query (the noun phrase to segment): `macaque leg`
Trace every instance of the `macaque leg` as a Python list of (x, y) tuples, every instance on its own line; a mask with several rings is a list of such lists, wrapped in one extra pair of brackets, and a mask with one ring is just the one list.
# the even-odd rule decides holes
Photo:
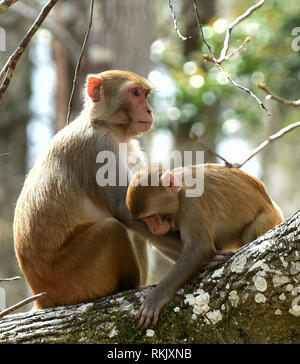
[(254, 221), (249, 224), (244, 230), (242, 236), (242, 245), (244, 245), (254, 240), (259, 236), (262, 235), (273, 227), (281, 222), (279, 218), (280, 217), (276, 215), (274, 210), (273, 209), (271, 210), (264, 210), (259, 213), (254, 220)]
[(139, 285), (146, 285), (148, 280), (149, 267), (148, 250), (148, 244), (145, 238), (134, 232), (129, 232), (131, 231), (127, 230), (132, 236), (132, 239), (134, 243), (136, 253), (138, 257), (138, 260), (140, 268), (140, 278), (141, 284)]
[[(108, 218), (98, 223), (75, 229), (73, 235), (66, 241), (57, 258), (51, 265), (52, 268), (46, 267), (45, 271), (50, 271), (47, 276), (39, 278), (42, 280), (42, 292), (46, 291), (47, 295), (36, 303), (35, 307), (38, 308), (63, 304), (80, 302), (108, 295), (121, 290), (135, 288), (146, 282), (141, 282), (140, 278), (147, 279), (145, 271), (142, 272), (137, 258), (137, 254), (147, 254), (142, 244), (139, 253), (135, 253), (132, 241), (125, 226), (115, 219)], [(35, 287), (34, 292), (39, 291), (39, 287)]]

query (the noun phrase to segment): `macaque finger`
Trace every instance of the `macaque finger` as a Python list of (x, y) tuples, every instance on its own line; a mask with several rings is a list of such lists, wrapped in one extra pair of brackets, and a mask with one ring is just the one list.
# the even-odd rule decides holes
[(233, 251), (224, 249), (225, 250), (216, 250), (217, 255), (216, 253), (216, 255), (228, 256), (230, 257), (234, 255), (236, 253), (234, 252)]
[(151, 310), (147, 313), (146, 318), (146, 320), (144, 322), (143, 328), (148, 328), (151, 322), (153, 315), (153, 311)]
[(142, 309), (140, 316), (140, 318), (138, 326), (139, 327), (147, 328), (150, 324), (151, 320), (153, 316), (153, 310), (146, 307), (146, 304)]
[(151, 324), (152, 318), (153, 320), (153, 325), (157, 324), (160, 311), (164, 304), (167, 301), (165, 297), (161, 297), (159, 296), (157, 291), (155, 289), (150, 292), (147, 292), (147, 297), (142, 303), (137, 315), (137, 319), (139, 319), (139, 323), (138, 326), (140, 327), (147, 328)]
[(232, 257), (235, 253), (231, 251), (227, 250), (217, 250), (216, 253), (211, 260), (205, 267), (205, 269), (215, 268), (216, 267), (223, 264), (224, 263)]
[(157, 309), (154, 314), (153, 323), (154, 326), (156, 326), (158, 321), (160, 309)]

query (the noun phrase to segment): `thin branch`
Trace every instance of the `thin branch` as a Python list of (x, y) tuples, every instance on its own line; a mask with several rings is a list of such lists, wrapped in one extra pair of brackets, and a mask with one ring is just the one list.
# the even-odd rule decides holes
[(171, 0), (168, 0), (169, 7), (171, 12), (174, 24), (174, 27), (178, 35), (181, 40), (185, 41), (192, 38), (191, 35), (183, 36), (180, 31), (178, 27), (178, 24), (176, 16), (171, 3)]
[[(241, 51), (244, 47), (245, 49), (246, 44), (250, 42), (251, 40), (251, 38), (250, 37), (246, 37), (244, 41), (239, 47), (234, 50), (229, 54), (224, 57), (224, 60), (227, 60), (237, 53)], [(216, 61), (219, 62), (219, 60)]]
[[(229, 46), (229, 42), (231, 37), (232, 29), (248, 17), (255, 11), (259, 8), (262, 7), (266, 0), (260, 0), (259, 2), (251, 7), (247, 10), (240, 16), (235, 19), (228, 27), (226, 33), (223, 47), (220, 53), (220, 57), (217, 60), (218, 63), (221, 63), (225, 60), (229, 58), (227, 55), (228, 50)], [(238, 48), (241, 49), (241, 47)]]
[(229, 162), (223, 157), (206, 146), (196, 135), (197, 134), (191, 133), (190, 136), (191, 140), (195, 141), (197, 144), (201, 145), (201, 147), (209, 153), (216, 157), (220, 159), (224, 162), (226, 166), (230, 168), (235, 167), (235, 165)]
[(266, 98), (269, 100), (273, 99), (280, 103), (291, 106), (298, 107), (300, 106), (300, 99), (296, 100), (288, 100), (281, 97), (273, 94), (267, 87), (265, 84), (258, 84), (258, 87), (262, 90), (267, 94)]
[[(50, 18), (46, 18), (43, 24), (43, 26), (52, 33), (52, 35), (62, 41), (68, 50), (72, 58), (77, 58), (77, 55), (80, 51), (80, 46), (77, 42), (73, 37), (71, 33), (66, 30), (63, 26), (54, 21)], [(14, 13), (20, 15), (24, 18), (31, 20), (35, 20), (38, 14), (37, 9), (24, 3), (20, 2), (10, 10)]]
[(73, 84), (71, 93), (69, 101), (67, 117), (67, 125), (69, 124), (72, 105), (74, 93), (76, 86), (78, 76), (82, 59), (86, 48), (86, 46), (89, 36), (92, 25), (93, 16), (94, 4), (94, 0), (91, 0), (90, 7), (90, 12), (88, 28), (85, 36), (80, 55), (75, 70), (75, 72), (73, 80)]
[(267, 139), (251, 152), (247, 158), (241, 163), (236, 166), (236, 168), (240, 168), (247, 162), (251, 159), (258, 153), (263, 149), (271, 142), (278, 139), (284, 135), (288, 133), (294, 129), (298, 127), (300, 127), (300, 121), (298, 121), (283, 128), (276, 133), (268, 137), (268, 139)]
[(293, 123), (283, 128), (276, 133), (270, 136), (256, 148), (248, 155), (242, 163), (233, 163), (229, 162), (223, 157), (210, 149), (201, 141), (199, 139), (194, 133), (191, 133), (190, 138), (194, 141), (201, 145), (207, 152), (222, 160), (228, 168), (235, 168), (239, 169), (263, 149), (271, 142), (278, 139), (289, 132), (298, 127), (300, 127), (300, 121), (297, 122)]
[(216, 66), (227, 78), (233, 85), (250, 94), (260, 105), (267, 113), (270, 117), (271, 114), (259, 98), (249, 89), (239, 84), (235, 81), (232, 78), (229, 74), (225, 72), (217, 61), (214, 52), (212, 48), (206, 40), (204, 34), (203, 29), (201, 24), (198, 10), (196, 2), (196, 0), (194, 0), (194, 7), (197, 19), (198, 26), (200, 31), (201, 37), (206, 46), (211, 54), (211, 57), (213, 62)]
[(0, 2), (0, 14), (4, 12), (11, 6), (16, 2), (19, 0), (3, 0), (1, 1)]
[(3, 81), (0, 88), (0, 101), (3, 96), (9, 85), (14, 73), (15, 68), (19, 60), (33, 37), (36, 32), (40, 27), (44, 20), (47, 16), (58, 0), (49, 0), (49, 2), (45, 5), (37, 18), (23, 39), (20, 43), (15, 51), (9, 58), (2, 70), (0, 74), (0, 81), (4, 77)]
[(0, 282), (5, 282), (17, 280), (19, 280), (22, 278), (19, 276), (14, 276), (16, 277), (6, 278), (0, 278)]
[(0, 312), (0, 318), (1, 318), (10, 313), (34, 301), (40, 297), (46, 295), (46, 292), (42, 292), (44, 293), (40, 293), (25, 299), (14, 305)]

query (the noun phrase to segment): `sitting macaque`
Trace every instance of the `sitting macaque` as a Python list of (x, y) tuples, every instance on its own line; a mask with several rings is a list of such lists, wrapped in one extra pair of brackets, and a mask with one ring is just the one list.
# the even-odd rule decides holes
[[(164, 304), (171, 299), (174, 294), (191, 276), (207, 266), (218, 264), (218, 259), (222, 262), (232, 255), (229, 250), (235, 250), (258, 237), (281, 222), (283, 218), (280, 210), (265, 190), (264, 184), (256, 178), (236, 168), (230, 168), (216, 164), (206, 164), (167, 171), (163, 171), (162, 166), (153, 164), (140, 170), (132, 177), (127, 193), (126, 204), (133, 218), (142, 219), (153, 234), (158, 235), (165, 234), (170, 231), (179, 231), (182, 242), (181, 254), (170, 271), (148, 295), (145, 299), (138, 313), (141, 325), (147, 327), (153, 317), (153, 324), (157, 322), (159, 313)], [(202, 176), (203, 188), (203, 193), (196, 197), (188, 197), (193, 187), (184, 182), (194, 175)], [(151, 185), (151, 181), (159, 181), (156, 185)]]

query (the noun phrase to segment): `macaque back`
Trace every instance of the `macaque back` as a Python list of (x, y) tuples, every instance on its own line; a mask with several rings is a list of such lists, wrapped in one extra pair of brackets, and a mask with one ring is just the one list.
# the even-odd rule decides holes
[[(240, 170), (215, 164), (206, 164), (167, 171), (163, 171), (160, 165), (150, 165), (137, 172), (132, 178), (127, 193), (126, 202), (129, 210), (133, 217), (144, 221), (151, 232), (156, 235), (164, 235), (170, 230), (179, 230), (181, 238), (183, 244), (180, 255), (175, 264), (169, 272), (147, 296), (141, 306), (138, 315), (140, 326), (148, 327), (152, 320), (156, 325), (160, 310), (164, 305), (184, 283), (196, 273), (208, 267), (214, 267), (230, 258), (234, 254), (227, 249), (234, 250), (258, 237), (281, 222), (283, 218), (279, 208), (274, 204), (261, 181)], [(186, 179), (190, 182), (193, 175), (195, 184), (185, 183)], [(159, 182), (156, 186), (148, 183), (154, 180)], [(202, 193), (190, 195), (197, 190)]]

